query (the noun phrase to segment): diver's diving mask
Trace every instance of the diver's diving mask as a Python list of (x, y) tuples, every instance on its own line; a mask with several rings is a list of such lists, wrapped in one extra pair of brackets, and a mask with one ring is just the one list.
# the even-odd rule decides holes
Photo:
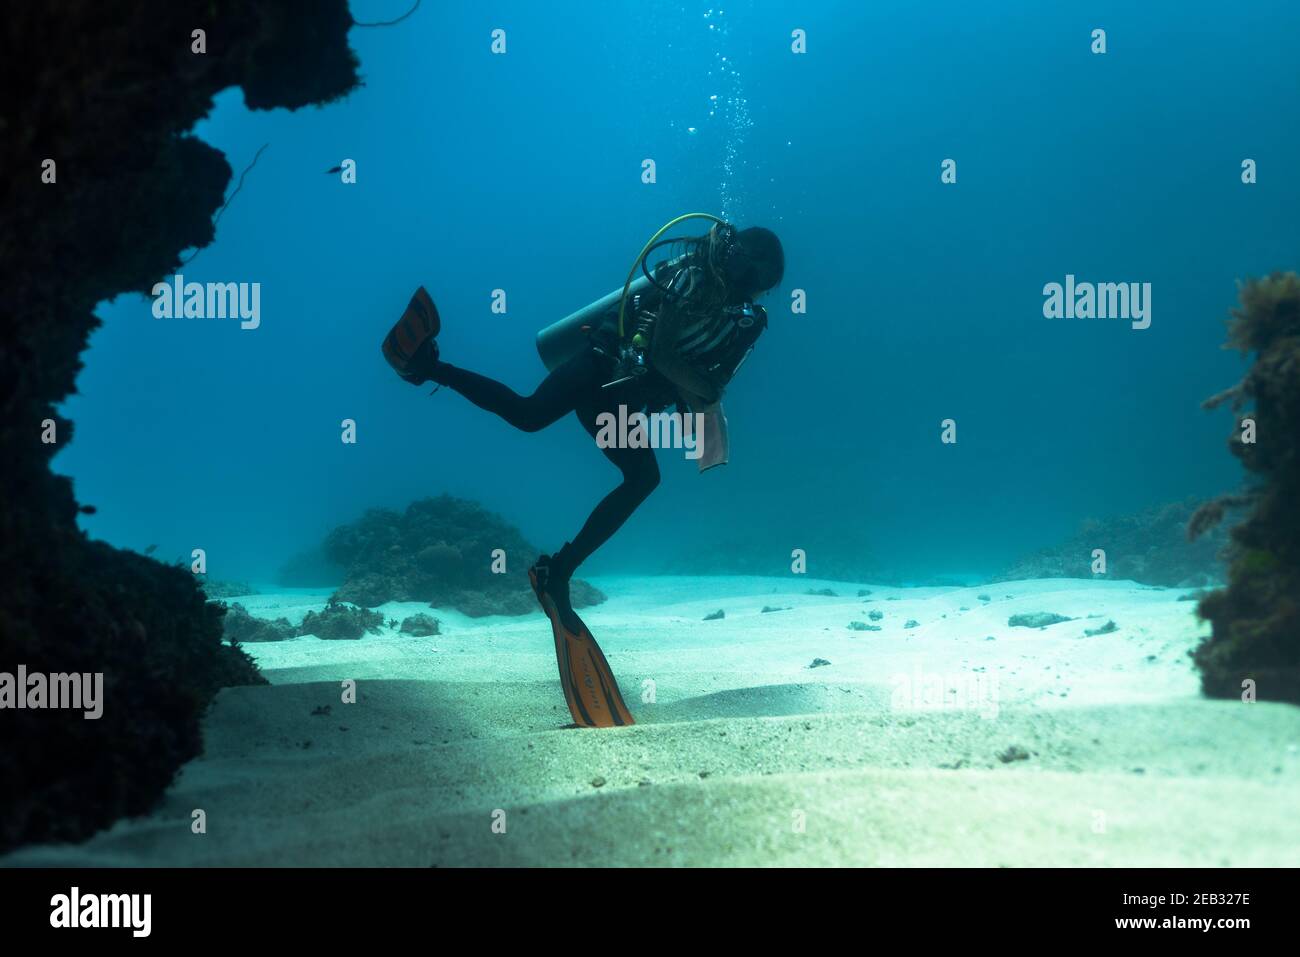
[(718, 276), (725, 277), (731, 261), (740, 250), (736, 242), (737, 229), (729, 223), (716, 223), (709, 231), (708, 259), (710, 266)]

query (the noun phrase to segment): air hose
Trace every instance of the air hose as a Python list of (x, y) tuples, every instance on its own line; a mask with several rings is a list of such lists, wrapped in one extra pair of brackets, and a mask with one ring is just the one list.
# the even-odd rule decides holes
[(638, 267), (662, 235), (677, 224), (692, 218), (702, 218), (710, 220), (719, 225), (727, 225), (723, 219), (708, 213), (695, 212), (681, 215), (668, 222), (655, 233), (645, 245), (633, 263), (627, 277), (619, 303), (618, 326), (618, 337), (621, 342), (624, 337), (624, 315), (629, 290)]

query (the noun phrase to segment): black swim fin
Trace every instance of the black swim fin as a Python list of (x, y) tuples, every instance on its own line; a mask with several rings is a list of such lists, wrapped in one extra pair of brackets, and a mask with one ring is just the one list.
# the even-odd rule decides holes
[(382, 344), (382, 351), (385, 358), (401, 378), (417, 386), (428, 380), (428, 370), (438, 357), (436, 338), (441, 330), (440, 315), (426, 289), (421, 285), (413, 295), (402, 315), (386, 336)]
[(622, 697), (617, 682), (599, 646), (581, 619), (571, 609), (565, 616), (571, 623), (566, 626), (554, 600), (544, 586), (545, 566), (535, 566), (529, 570), (530, 582), (552, 626), (560, 678), (566, 701), (575, 724), (581, 727), (604, 727), (631, 726), (635, 722)]

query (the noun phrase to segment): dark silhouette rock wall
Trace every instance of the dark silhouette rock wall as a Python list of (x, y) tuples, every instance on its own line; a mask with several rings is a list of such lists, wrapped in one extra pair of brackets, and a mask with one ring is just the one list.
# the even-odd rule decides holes
[[(104, 673), (103, 717), (88, 721), (80, 711), (27, 709), (0, 711), (0, 849), (35, 840), (73, 840), (153, 806), (180, 766), (201, 751), (200, 717), (220, 686), (261, 680), (248, 656), (222, 641), (221, 608), (209, 604), (189, 570), (89, 540), (77, 527), (78, 506), (69, 479), (52, 474), (49, 460), (74, 437), (73, 425), (54, 410), (73, 390), (98, 303), (121, 292), (144, 291), (179, 268), (181, 251), (213, 240), (212, 219), (233, 176), (223, 154), (187, 133), (211, 109), (214, 93), (240, 85), (250, 108), (297, 107), (340, 98), (357, 84), (357, 63), (347, 39), (352, 22), (345, 0), (182, 0), (136, 4), (63, 0), (7, 5), (0, 32), (0, 170), (0, 606), (0, 672)], [(192, 31), (205, 30), (206, 53), (192, 52)], [(54, 160), (54, 182), (43, 182), (45, 160)]]

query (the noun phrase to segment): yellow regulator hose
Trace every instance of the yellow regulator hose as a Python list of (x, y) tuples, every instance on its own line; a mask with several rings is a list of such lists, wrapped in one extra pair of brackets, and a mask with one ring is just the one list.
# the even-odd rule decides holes
[(681, 215), (671, 220), (658, 230), (647, 242), (633, 263), (627, 277), (620, 300), (618, 320), (618, 339), (622, 341), (624, 334), (624, 313), (629, 290), (637, 269), (646, 255), (663, 234), (675, 226), (684, 221), (695, 218), (702, 218), (710, 220), (719, 225), (726, 225), (724, 220), (711, 214), (699, 212), (694, 212)]

